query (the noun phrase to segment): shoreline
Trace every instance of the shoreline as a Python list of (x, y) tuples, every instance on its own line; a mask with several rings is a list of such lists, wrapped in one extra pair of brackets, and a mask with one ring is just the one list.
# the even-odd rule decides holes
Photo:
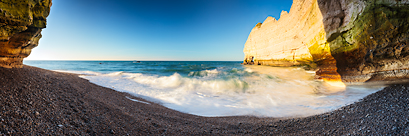
[(0, 100), (3, 105), (0, 112), (0, 135), (25, 135), (30, 134), (53, 135), (301, 135), (305, 134), (312, 135), (383, 135), (390, 134), (395, 135), (400, 134), (407, 135), (409, 131), (409, 88), (409, 84), (400, 84), (390, 85), (382, 90), (368, 96), (359, 101), (331, 112), (308, 117), (282, 118), (243, 116), (217, 117), (203, 117), (179, 112), (128, 94), (96, 85), (80, 77), (76, 74), (62, 73), (24, 65), (22, 69), (12, 68), (0, 68), (0, 85), (1, 91)]

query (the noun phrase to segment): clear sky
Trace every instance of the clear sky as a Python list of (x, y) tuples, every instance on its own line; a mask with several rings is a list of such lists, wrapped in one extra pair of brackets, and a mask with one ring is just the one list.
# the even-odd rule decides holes
[(53, 0), (53, 4), (47, 23), (47, 28), (43, 29), (42, 38), (38, 47), (34, 48), (27, 60), (173, 60), (196, 61), (241, 61), (244, 57), (243, 48), (251, 29), (259, 22), (263, 22), (269, 15), (278, 19), (282, 10), (289, 11), (293, 0)]

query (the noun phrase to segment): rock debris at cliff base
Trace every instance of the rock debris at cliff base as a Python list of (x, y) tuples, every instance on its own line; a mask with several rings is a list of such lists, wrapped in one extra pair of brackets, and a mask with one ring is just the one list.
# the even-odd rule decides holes
[(263, 118), (242, 116), (234, 117), (201, 117), (178, 112), (154, 103), (146, 104), (132, 101), (126, 97), (141, 101), (147, 101), (135, 97), (93, 84), (73, 74), (61, 73), (28, 66), (21, 68), (0, 68), (0, 100), (2, 104), (0, 108), (0, 135), (281, 135), (349, 135), (409, 135), (409, 106), (409, 84), (392, 85), (378, 92), (366, 97), (361, 101), (344, 107), (332, 112), (304, 118)]

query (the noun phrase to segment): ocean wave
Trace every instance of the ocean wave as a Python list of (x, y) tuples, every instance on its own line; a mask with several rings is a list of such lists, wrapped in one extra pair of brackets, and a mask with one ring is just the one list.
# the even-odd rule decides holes
[(101, 73), (86, 71), (75, 71), (76, 74), (81, 73), (81, 77), (87, 79), (96, 84), (114, 89), (118, 91), (125, 92), (138, 96), (148, 97), (157, 100), (165, 106), (179, 111), (204, 116), (225, 116), (248, 115), (276, 117), (301, 116), (307, 116), (317, 114), (336, 109), (342, 106), (356, 101), (371, 93), (375, 92), (383, 87), (364, 87), (359, 86), (347, 87), (335, 87), (320, 81), (314, 80), (312, 74), (300, 69), (282, 68), (271, 68), (249, 67), (241, 69), (233, 68), (218, 68), (214, 69), (209, 69), (197, 71), (190, 71), (188, 75), (182, 75), (176, 72), (170, 75), (160, 76), (162, 75), (122, 72)]
[(212, 69), (214, 70), (209, 70), (197, 71), (193, 71), (189, 72), (188, 76), (195, 77), (213, 77), (218, 75), (219, 73), (220, 72), (216, 69)]
[(65, 73), (70, 73), (82, 75), (89, 76), (93, 76), (102, 75), (102, 74), (98, 72), (88, 71), (79, 71), (65, 70), (53, 70), (55, 71)]
[[(165, 89), (174, 89), (176, 88), (181, 90), (192, 91), (201, 90), (205, 90), (213, 92), (229, 92), (227, 91), (237, 92), (237, 90), (242, 90), (238, 92), (243, 92), (248, 88), (248, 84), (246, 82), (239, 79), (221, 80), (223, 79), (213, 79), (207, 80), (195, 78), (182, 77), (180, 74), (176, 73), (170, 76), (152, 76), (136, 73), (128, 73), (123, 75), (125, 76), (122, 78), (131, 79), (133, 81), (142, 85), (146, 85), (152, 88)], [(218, 73), (215, 71), (209, 71), (213, 73)], [(112, 75), (111, 73), (106, 75)]]

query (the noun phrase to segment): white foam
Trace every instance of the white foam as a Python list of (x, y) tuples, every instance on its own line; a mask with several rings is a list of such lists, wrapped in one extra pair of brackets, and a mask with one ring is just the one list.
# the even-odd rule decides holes
[(125, 96), (126, 98), (132, 101), (142, 103), (144, 104), (148, 104), (149, 106), (150, 103), (138, 100), (130, 98), (131, 97)]
[(254, 71), (249, 68), (246, 68), (245, 71), (251, 73)]
[[(206, 78), (184, 77), (177, 73), (169, 76), (158, 76), (146, 75), (139, 73), (128, 73), (118, 72), (107, 74), (93, 73), (92, 76), (86, 75), (80, 76), (96, 84), (114, 89), (118, 91), (125, 92), (138, 96), (143, 96), (157, 100), (166, 107), (187, 113), (204, 116), (225, 116), (248, 115), (276, 117), (299, 116), (307, 116), (321, 113), (336, 109), (344, 105), (352, 103), (382, 88), (382, 86), (373, 86), (369, 87), (359, 86), (349, 86), (345, 88), (334, 87), (319, 81), (313, 80), (313, 75), (301, 69), (287, 68), (248, 67), (244, 71), (258, 73), (248, 77), (224, 79), (212, 78)], [(214, 70), (204, 71), (210, 73), (220, 74), (220, 71)]]
[(53, 70), (55, 71), (65, 73), (72, 73), (82, 75), (94, 76), (101, 75), (101, 73), (90, 71), (76, 71), (62, 70)]
[(314, 74), (317, 72), (315, 71), (306, 71), (307, 73)]
[(206, 70), (193, 72), (193, 71), (188, 74), (188, 76), (199, 76), (205, 78), (207, 77), (208, 78), (214, 77), (218, 75), (219, 73), (220, 72), (216, 69), (212, 69), (214, 70)]

